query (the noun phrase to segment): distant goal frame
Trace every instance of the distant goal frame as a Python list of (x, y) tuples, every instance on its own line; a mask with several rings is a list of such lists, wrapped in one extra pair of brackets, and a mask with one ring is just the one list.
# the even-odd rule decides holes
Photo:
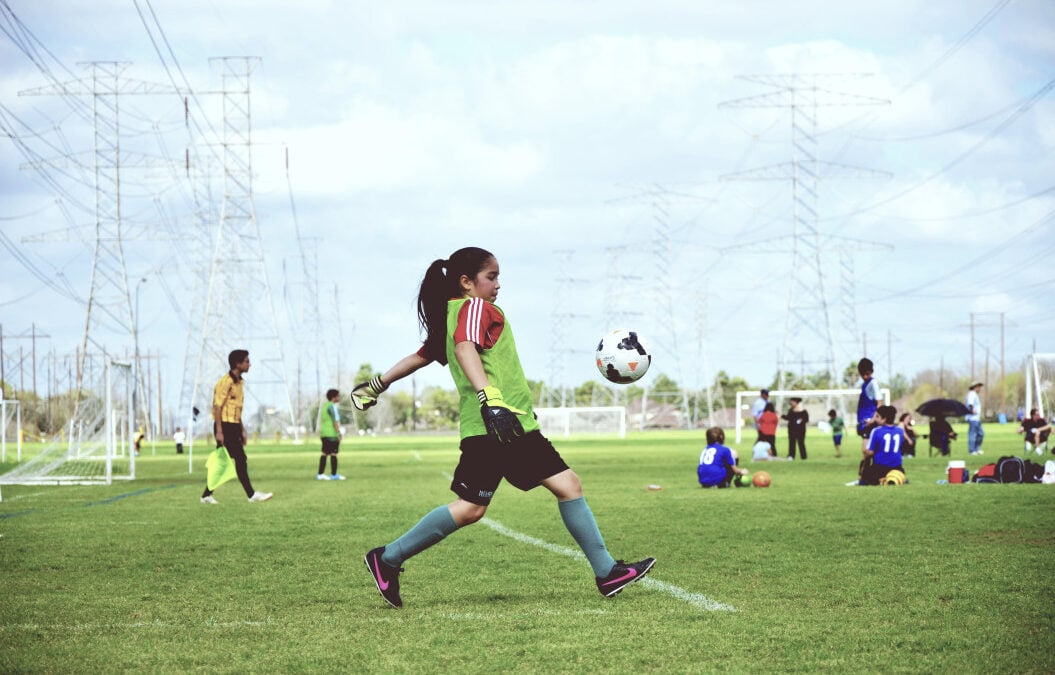
[[(861, 392), (859, 387), (851, 389), (816, 389), (794, 390), (770, 390), (768, 395), (772, 398), (781, 398), (788, 399), (792, 397), (808, 398), (847, 397), (859, 396)], [(735, 439), (737, 444), (742, 441), (742, 430), (746, 424), (743, 413), (744, 409), (744, 400), (750, 397), (759, 397), (759, 389), (739, 391), (736, 394), (736, 432)], [(879, 391), (885, 405), (890, 405), (891, 395), (890, 389), (881, 387)]]
[[(533, 408), (536, 414), (543, 433), (548, 436), (561, 436), (566, 437), (576, 434), (617, 435), (621, 439), (626, 437), (627, 429), (627, 411), (625, 406), (561, 406), (563, 407)], [(576, 415), (592, 415), (608, 414), (613, 416), (616, 421), (614, 428), (610, 427), (605, 429), (588, 429), (574, 428), (572, 418)]]

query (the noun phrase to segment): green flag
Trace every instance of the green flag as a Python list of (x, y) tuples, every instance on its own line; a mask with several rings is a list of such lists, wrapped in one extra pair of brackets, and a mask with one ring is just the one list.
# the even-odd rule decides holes
[(236, 471), (235, 466), (224, 447), (220, 447), (213, 451), (208, 458), (206, 462), (207, 472), (207, 486), (210, 491), (214, 490), (224, 483), (236, 477)]

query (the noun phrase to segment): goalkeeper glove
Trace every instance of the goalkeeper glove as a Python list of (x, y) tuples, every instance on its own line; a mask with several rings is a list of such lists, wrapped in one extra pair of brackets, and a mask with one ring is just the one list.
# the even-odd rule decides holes
[(380, 394), (388, 388), (388, 384), (384, 383), (380, 376), (375, 376), (367, 382), (360, 383), (354, 387), (350, 395), (353, 404), (356, 409), (360, 411), (364, 411), (377, 404), (377, 400)]
[(524, 428), (516, 415), (525, 414), (524, 411), (511, 407), (503, 401), (501, 392), (495, 387), (488, 386), (478, 392), (478, 396), (481, 404), (481, 413), (488, 435), (500, 443), (510, 443), (514, 437), (524, 435)]

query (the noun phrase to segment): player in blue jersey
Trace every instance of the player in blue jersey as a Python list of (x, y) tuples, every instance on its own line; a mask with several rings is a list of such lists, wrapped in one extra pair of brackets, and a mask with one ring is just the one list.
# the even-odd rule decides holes
[(748, 471), (737, 466), (738, 457), (734, 451), (723, 445), (725, 438), (724, 431), (719, 427), (711, 427), (706, 433), (707, 447), (701, 452), (697, 472), (700, 485), (705, 488), (713, 487), (728, 488), (733, 478), (747, 475)]
[(878, 423), (871, 431), (863, 451), (864, 456), (860, 478), (860, 485), (877, 485), (890, 471), (897, 470), (904, 473), (902, 462), (902, 450), (905, 445), (904, 431), (895, 421), (897, 410), (892, 406), (884, 405), (878, 407), (876, 414)]
[(874, 419), (877, 409), (880, 391), (878, 381), (873, 377), (874, 365), (870, 359), (862, 358), (858, 365), (858, 371), (862, 379), (861, 390), (857, 410), (857, 432), (863, 438), (868, 438), (870, 432), (875, 423)]

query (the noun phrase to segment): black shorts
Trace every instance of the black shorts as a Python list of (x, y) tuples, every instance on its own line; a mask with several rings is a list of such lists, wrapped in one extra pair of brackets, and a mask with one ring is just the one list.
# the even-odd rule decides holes
[(879, 465), (870, 462), (868, 465), (862, 467), (860, 481), (860, 485), (879, 485), (881, 480), (891, 471), (897, 470), (903, 472), (903, 466), (892, 467)]
[[(229, 456), (233, 460), (246, 460), (247, 458), (242, 441), (243, 428), (241, 424), (236, 424), (223, 422), (221, 424), (224, 436), (225, 446)], [(218, 442), (216, 447), (221, 447)]]
[(877, 425), (874, 421), (868, 420), (869, 421), (858, 422), (858, 435), (863, 438), (868, 438), (871, 433), (876, 427)]
[(542, 481), (569, 468), (549, 440), (537, 430), (515, 438), (509, 444), (502, 444), (487, 436), (475, 436), (461, 439), (461, 457), (450, 488), (459, 497), (474, 504), (488, 506), (503, 477), (521, 491), (528, 491), (539, 485)]
[(322, 448), (322, 454), (329, 455), (337, 455), (339, 450), (340, 440), (339, 438), (321, 438)]

